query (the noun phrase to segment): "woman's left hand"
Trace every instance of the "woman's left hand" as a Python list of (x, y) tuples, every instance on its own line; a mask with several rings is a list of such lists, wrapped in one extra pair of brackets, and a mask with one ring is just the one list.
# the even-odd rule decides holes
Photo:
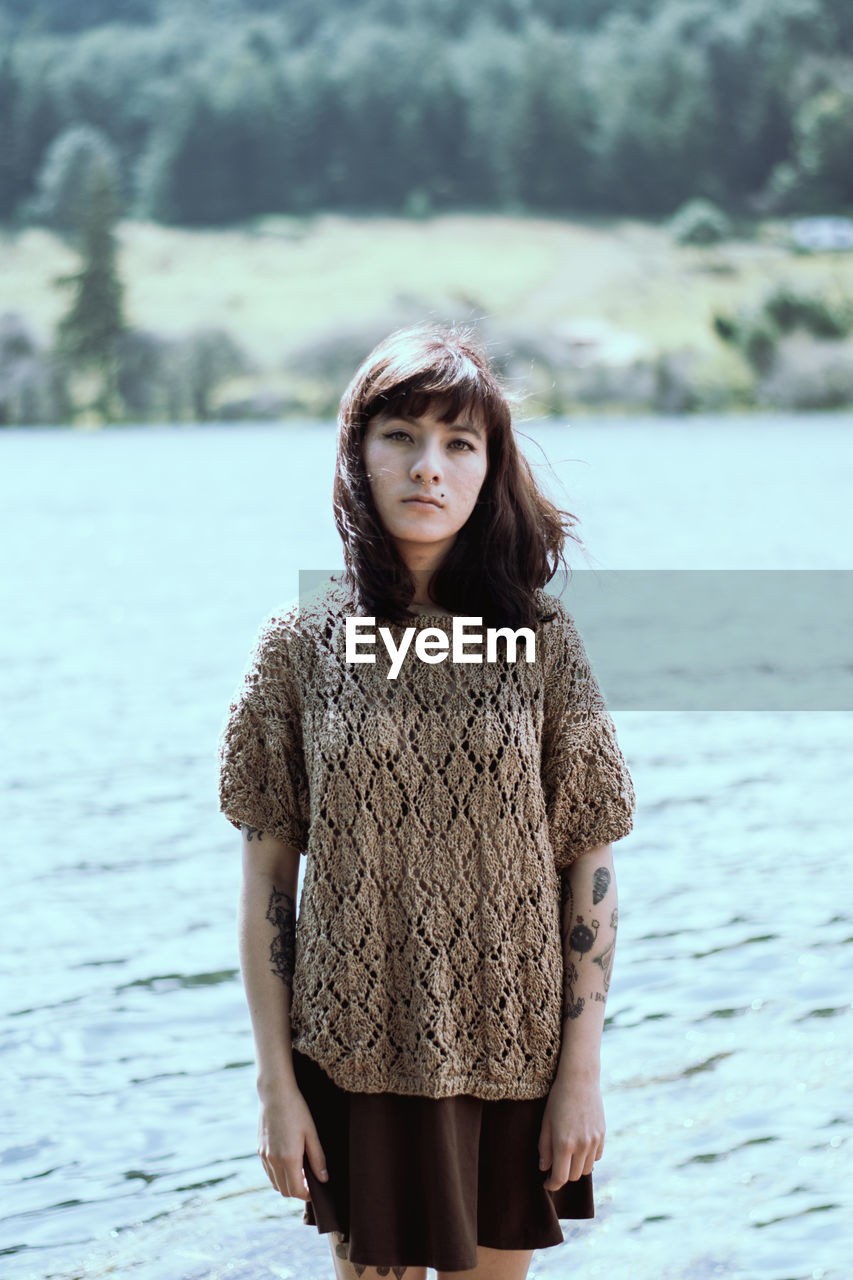
[(568, 1181), (576, 1181), (584, 1174), (592, 1174), (594, 1162), (603, 1154), (605, 1130), (604, 1110), (598, 1081), (566, 1080), (560, 1076), (554, 1083), (547, 1099), (539, 1141), (540, 1167), (543, 1171), (550, 1168), (550, 1174), (544, 1184), (545, 1190), (557, 1190)]

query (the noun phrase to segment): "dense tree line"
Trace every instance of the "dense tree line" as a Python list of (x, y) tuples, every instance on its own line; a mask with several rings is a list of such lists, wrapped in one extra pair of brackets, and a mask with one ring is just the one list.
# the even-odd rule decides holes
[(418, 7), (405, 0), (288, 0), (0, 0), (0, 219), (62, 221), (54, 189), (64, 133), (87, 125), (113, 153), (124, 213), (182, 224), (223, 224), (271, 211), (305, 213), (328, 208), (424, 213), (454, 208), (667, 215), (688, 197), (708, 197), (732, 212), (839, 211), (853, 205), (853, 7), (848, 0), (440, 0)]

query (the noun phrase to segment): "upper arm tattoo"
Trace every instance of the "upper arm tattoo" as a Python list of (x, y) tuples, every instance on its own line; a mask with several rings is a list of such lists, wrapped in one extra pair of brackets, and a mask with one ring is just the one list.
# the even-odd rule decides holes
[(242, 832), (245, 834), (247, 841), (251, 842), (256, 836), (258, 840), (261, 840), (263, 835), (262, 831), (243, 823), (241, 827)]
[(603, 899), (607, 892), (611, 881), (611, 876), (607, 867), (602, 866), (596, 869), (593, 879), (593, 904), (596, 905)]

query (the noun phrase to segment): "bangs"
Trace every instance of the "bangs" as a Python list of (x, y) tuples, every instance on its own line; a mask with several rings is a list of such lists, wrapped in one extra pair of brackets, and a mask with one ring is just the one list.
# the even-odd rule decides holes
[(365, 407), (364, 422), (377, 415), (405, 415), (417, 418), (430, 414), (444, 424), (467, 418), (480, 423), (487, 432), (507, 413), (504, 399), (490, 378), (484, 378), (477, 366), (466, 361), (462, 369), (424, 371), (375, 394)]

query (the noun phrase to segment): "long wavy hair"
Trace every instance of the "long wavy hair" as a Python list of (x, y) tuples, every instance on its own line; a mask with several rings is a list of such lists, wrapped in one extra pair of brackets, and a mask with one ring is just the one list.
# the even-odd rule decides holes
[(333, 492), (334, 518), (343, 543), (346, 583), (368, 613), (393, 621), (411, 621), (406, 609), (415, 594), (415, 580), (376, 510), (363, 459), (363, 441), (370, 418), (380, 413), (419, 416), (431, 413), (447, 424), (468, 413), (486, 426), (487, 472), (474, 508), (442, 562), (430, 577), (427, 595), (449, 612), (482, 617), (485, 626), (535, 627), (537, 621), (549, 621), (556, 615), (541, 612), (533, 592), (549, 583), (563, 557), (567, 537), (583, 545), (572, 529), (577, 522), (573, 514), (557, 509), (540, 491), (528, 462), (517, 446), (507, 394), (470, 328), (429, 324), (397, 330), (379, 343), (358, 368), (342, 397), (338, 414), (337, 453)]

